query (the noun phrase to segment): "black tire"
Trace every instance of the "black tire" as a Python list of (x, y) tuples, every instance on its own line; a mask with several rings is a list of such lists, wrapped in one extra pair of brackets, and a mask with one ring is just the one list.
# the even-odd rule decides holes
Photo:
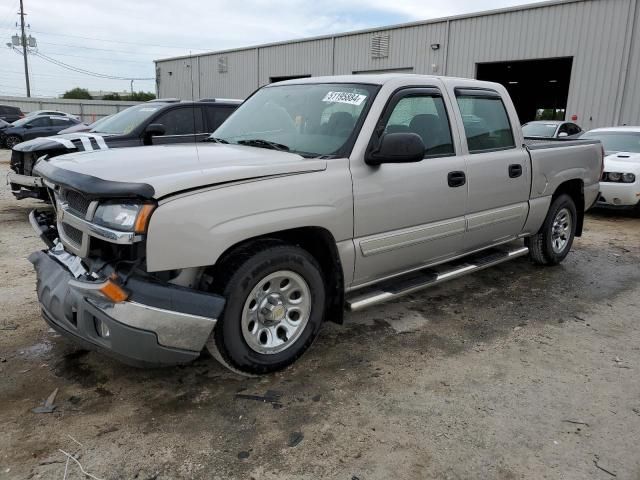
[[(557, 265), (562, 262), (569, 252), (571, 248), (575, 235), (577, 220), (577, 213), (575, 203), (569, 195), (560, 194), (552, 203), (542, 226), (537, 234), (528, 238), (527, 243), (529, 250), (530, 259), (535, 263), (539, 265)], [(554, 247), (554, 223), (560, 212), (567, 212), (570, 220), (570, 224), (566, 236), (566, 243), (563, 243), (562, 248)]]
[(5, 139), (5, 146), (10, 150), (16, 145), (20, 143), (22, 143), (22, 139), (20, 136), (16, 135), (8, 135)]
[[(326, 288), (321, 268), (313, 256), (303, 249), (292, 245), (269, 241), (255, 243), (237, 252), (220, 266), (218, 278), (214, 281), (213, 290), (226, 298), (225, 308), (217, 323), (212, 336), (207, 343), (207, 348), (212, 355), (231, 370), (244, 374), (263, 374), (283, 369), (298, 359), (310, 346), (317, 336), (324, 320)], [(307, 322), (301, 329), (301, 333), (285, 350), (274, 353), (260, 353), (250, 346), (245, 339), (242, 329), (242, 319), (249, 296), (258, 283), (270, 275), (281, 271), (291, 271), (303, 278), (309, 288), (311, 307)]]

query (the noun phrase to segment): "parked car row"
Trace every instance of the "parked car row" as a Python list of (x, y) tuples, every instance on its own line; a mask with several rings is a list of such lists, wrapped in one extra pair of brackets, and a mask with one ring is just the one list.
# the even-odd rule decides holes
[(524, 138), (548, 140), (569, 140), (579, 138), (597, 140), (601, 142), (606, 153), (599, 197), (597, 207), (627, 210), (634, 210), (640, 215), (640, 127), (621, 127), (599, 128), (586, 132), (573, 122), (563, 121), (548, 121), (542, 120), (525, 123), (522, 127)]
[(97, 121), (86, 131), (78, 131), (51, 136), (41, 137), (13, 145), (11, 160), (11, 172), (8, 178), (13, 195), (18, 199), (30, 197), (45, 200), (49, 198), (40, 178), (32, 176), (32, 169), (38, 159), (46, 155), (47, 160), (65, 153), (157, 144), (187, 143), (206, 140), (243, 101), (233, 99), (186, 102), (170, 99), (168, 100), (155, 100), (130, 107), (107, 118)]

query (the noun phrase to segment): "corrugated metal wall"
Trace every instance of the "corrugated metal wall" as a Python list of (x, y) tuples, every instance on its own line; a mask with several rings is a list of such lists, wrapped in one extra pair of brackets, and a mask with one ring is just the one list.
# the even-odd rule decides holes
[(474, 78), (476, 63), (560, 57), (573, 57), (573, 63), (567, 109), (567, 115), (577, 114), (579, 122), (583, 128), (613, 124), (616, 97), (625, 41), (625, 27), (630, 4), (629, 0), (594, 0), (505, 13), (460, 20), (451, 22), (448, 68), (447, 75)]
[(19, 107), (24, 114), (37, 110), (52, 110), (66, 112), (78, 116), (85, 122), (91, 123), (105, 116), (116, 113), (140, 102), (89, 100), (61, 99), (49, 98), (0, 96), (0, 104)]
[[(564, 2), (490, 12), (474, 16), (458, 17), (425, 23), (263, 46), (186, 58), (158, 61), (160, 97), (175, 96), (185, 99), (195, 97), (230, 97), (243, 98), (275, 77), (301, 75), (325, 75), (388, 71), (412, 71), (416, 73), (445, 75), (475, 78), (477, 63), (561, 57), (574, 57), (566, 116), (578, 114), (578, 122), (585, 128), (623, 123), (640, 125), (640, 86), (637, 81), (640, 74), (640, 15), (636, 4), (639, 0), (568, 0)], [(381, 58), (374, 58), (371, 49), (372, 37), (389, 35), (389, 53)], [(218, 73), (219, 56), (227, 57), (228, 72)], [(192, 82), (193, 68), (199, 72)]]
[(620, 101), (621, 105), (620, 124), (631, 125), (640, 125), (640, 19), (640, 6), (639, 2), (632, 2), (632, 9), (630, 9), (630, 14), (631, 26), (628, 33), (629, 39), (629, 62), (626, 66), (626, 76), (623, 77), (624, 87), (621, 91)]
[[(215, 97), (232, 98), (244, 98), (257, 88), (258, 80), (258, 60), (257, 49), (251, 49), (227, 54), (210, 55), (199, 57), (199, 98)], [(218, 61), (222, 58), (226, 63), (227, 73), (219, 73)]]
[(318, 76), (327, 74), (332, 71), (332, 63), (333, 39), (327, 39), (298, 42), (262, 48), (259, 49), (259, 84), (263, 85), (269, 83), (272, 77), (304, 75)]

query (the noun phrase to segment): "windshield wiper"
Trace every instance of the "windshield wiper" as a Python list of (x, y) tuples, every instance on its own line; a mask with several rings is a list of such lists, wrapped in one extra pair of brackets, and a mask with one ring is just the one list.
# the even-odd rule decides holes
[(229, 144), (229, 142), (227, 140), (219, 138), (213, 137), (206, 137), (208, 138), (204, 141), (209, 141), (217, 143), (225, 144)]
[(241, 145), (254, 146), (254, 147), (267, 148), (282, 151), (289, 151), (290, 149), (289, 147), (283, 144), (278, 143), (262, 139), (249, 139), (245, 140), (239, 140), (237, 143)]

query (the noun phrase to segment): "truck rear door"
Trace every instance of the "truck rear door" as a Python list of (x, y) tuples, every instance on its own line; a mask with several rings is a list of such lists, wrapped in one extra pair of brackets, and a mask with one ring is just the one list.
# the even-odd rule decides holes
[(464, 158), (456, 155), (457, 131), (450, 123), (450, 107), (439, 88), (426, 86), (422, 88), (410, 87), (399, 89), (390, 97), (378, 121), (369, 145), (377, 144), (381, 136), (388, 133), (411, 132), (421, 136), (426, 147), (425, 157), (422, 161), (411, 163), (386, 163), (376, 166), (367, 165), (362, 158), (353, 159), (351, 165), (354, 193), (354, 238), (356, 250), (355, 283), (365, 283), (458, 253), (462, 250), (465, 225), (464, 215), (467, 197)]
[(517, 125), (511, 124), (518, 118), (514, 111), (510, 112), (508, 106), (513, 108), (509, 101), (506, 106), (500, 93), (494, 90), (474, 88), (455, 88), (454, 92), (458, 109), (458, 120), (462, 123), (466, 148), (465, 156), (468, 182), (468, 199), (466, 212), (467, 232), (465, 238), (465, 250), (470, 251), (515, 238), (522, 230), (528, 214), (531, 180), (530, 158), (522, 143), (521, 135)]

